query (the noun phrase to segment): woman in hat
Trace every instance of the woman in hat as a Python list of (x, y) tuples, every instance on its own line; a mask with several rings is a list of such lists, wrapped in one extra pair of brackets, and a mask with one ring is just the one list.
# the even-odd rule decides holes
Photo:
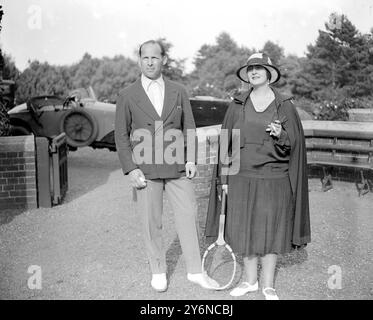
[[(250, 89), (233, 100), (228, 109), (221, 129), (228, 131), (229, 153), (220, 152), (219, 172), (222, 189), (228, 193), (225, 238), (235, 253), (243, 256), (246, 279), (229, 293), (233, 296), (239, 296), (259, 290), (257, 268), (260, 257), (262, 266), (262, 292), (267, 300), (279, 300), (274, 285), (274, 277), (278, 254), (288, 253), (296, 246), (303, 246), (310, 242), (310, 228), (305, 140), (301, 122), (291, 97), (284, 96), (271, 86), (280, 79), (280, 71), (271, 62), (270, 58), (265, 53), (256, 53), (250, 56), (246, 64), (237, 71), (237, 76), (243, 81), (250, 84)], [(218, 228), (217, 194), (213, 178), (206, 224), (206, 236), (216, 236)], [(222, 171), (227, 168), (221, 163), (233, 163), (239, 161), (239, 170)], [(232, 133), (234, 129), (238, 129), (240, 133), (237, 153)]]

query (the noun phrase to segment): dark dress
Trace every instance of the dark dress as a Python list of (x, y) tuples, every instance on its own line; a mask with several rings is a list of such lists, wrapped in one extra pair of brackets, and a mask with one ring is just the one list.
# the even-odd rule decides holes
[[(214, 164), (205, 228), (205, 232), (208, 242), (216, 240), (218, 234), (221, 203), (220, 198), (221, 184), (229, 184), (227, 217), (226, 218), (225, 238), (237, 253), (246, 255), (276, 252), (280, 253), (289, 251), (291, 247), (304, 247), (311, 241), (311, 233), (309, 208), (306, 148), (303, 128), (292, 98), (280, 94), (275, 88), (271, 88), (275, 95), (275, 100), (264, 113), (256, 113), (249, 98), (251, 91), (244, 92), (233, 99), (227, 111), (223, 122), (218, 155), (218, 164)], [(271, 137), (265, 130), (271, 120), (281, 120), (283, 130), (279, 139)], [(240, 155), (239, 162), (222, 160), (226, 151), (233, 160), (236, 153)], [(224, 133), (228, 133), (228, 150), (225, 151), (221, 140)], [(235, 140), (233, 129), (240, 129), (240, 141)], [(237, 168), (228, 175), (224, 174), (226, 168)], [(234, 152), (239, 142), (239, 153)], [(235, 163), (240, 163), (239, 171)]]
[[(275, 101), (270, 104), (264, 112), (256, 112), (250, 98), (246, 102), (244, 109), (244, 125), (240, 124), (243, 144), (240, 150), (240, 168), (237, 174), (228, 177), (228, 202), (225, 235), (225, 239), (231, 246), (234, 252), (245, 256), (254, 255), (264, 255), (270, 253), (282, 253), (289, 252), (292, 247), (292, 232), (294, 213), (292, 194), (288, 173), (289, 165), (290, 143), (284, 128), (279, 139), (271, 137), (265, 130), (270, 122), (274, 121), (277, 117)], [(283, 152), (277, 152), (280, 147)]]

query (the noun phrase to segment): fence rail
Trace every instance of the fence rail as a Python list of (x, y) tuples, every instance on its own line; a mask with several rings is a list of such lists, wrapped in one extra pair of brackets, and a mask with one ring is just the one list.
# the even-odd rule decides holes
[[(306, 141), (307, 155), (307, 162), (309, 166), (320, 166), (323, 170), (323, 176), (321, 179), (323, 191), (326, 191), (332, 188), (332, 176), (331, 172), (338, 172), (335, 168), (345, 168), (353, 171), (356, 173), (348, 176), (354, 179), (359, 195), (359, 196), (373, 190), (372, 181), (365, 176), (371, 176), (373, 172), (373, 131), (370, 124), (365, 124), (365, 127), (356, 124), (335, 122), (335, 125), (327, 123), (325, 128), (321, 128), (322, 123), (315, 123), (309, 122), (304, 129)], [(343, 174), (345, 171), (338, 171)], [(314, 129), (311, 125), (315, 125)]]

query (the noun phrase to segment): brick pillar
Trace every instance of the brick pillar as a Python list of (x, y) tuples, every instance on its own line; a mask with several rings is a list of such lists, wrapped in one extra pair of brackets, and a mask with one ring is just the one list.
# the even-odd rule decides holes
[(196, 176), (193, 180), (195, 186), (195, 190), (198, 206), (198, 217), (201, 240), (204, 240), (204, 234), (207, 210), (211, 186), (211, 182), (214, 163), (215, 163), (218, 149), (217, 141), (217, 137), (219, 130), (215, 128), (220, 126), (212, 126), (199, 136), (197, 168), (198, 171)]
[(0, 209), (4, 209), (25, 208), (29, 209), (37, 207), (36, 175), (35, 158), (35, 147), (34, 136), (28, 136), (6, 137), (0, 137)]

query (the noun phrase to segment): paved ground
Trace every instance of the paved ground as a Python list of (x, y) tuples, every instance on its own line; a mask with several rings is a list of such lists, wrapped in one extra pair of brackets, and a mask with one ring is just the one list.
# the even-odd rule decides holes
[[(168, 251), (170, 285), (167, 292), (160, 294), (154, 292), (149, 285), (150, 274), (143, 250), (139, 221), (130, 202), (132, 194), (126, 177), (122, 175), (116, 153), (104, 150), (85, 148), (69, 154), (69, 190), (63, 204), (50, 209), (20, 210), (7, 210), (0, 213), (0, 299), (228, 299), (232, 299), (227, 292), (209, 292), (186, 281), (184, 263), (172, 220), (172, 214), (166, 201), (166, 212), (164, 218), (164, 241)], [(356, 299), (371, 300), (373, 296), (373, 250), (372, 246), (373, 232), (373, 193), (359, 199), (353, 183), (335, 183), (335, 188), (327, 193), (321, 192), (319, 180), (310, 180), (310, 197), (312, 232), (313, 241), (306, 249), (280, 258), (276, 279), (276, 288), (281, 299)], [(32, 276), (30, 266), (41, 266), (42, 288), (33, 290), (28, 288), (28, 279)], [(336, 276), (341, 271), (341, 289), (331, 289), (328, 284), (339, 285), (329, 277)], [(235, 299), (263, 300), (261, 293), (255, 293)], [(200, 214), (201, 233), (204, 223), (204, 216)], [(201, 207), (206, 205), (205, 200), (201, 200)], [(200, 245), (204, 246), (203, 237)]]

